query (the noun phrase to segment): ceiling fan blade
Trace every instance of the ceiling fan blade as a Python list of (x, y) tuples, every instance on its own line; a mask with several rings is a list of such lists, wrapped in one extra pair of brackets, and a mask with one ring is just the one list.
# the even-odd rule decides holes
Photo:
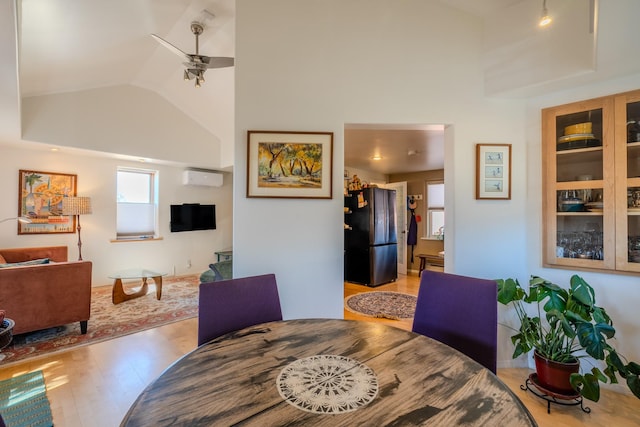
[(207, 64), (207, 68), (219, 68), (230, 67), (234, 65), (234, 57), (202, 57), (203, 63)]
[(158, 36), (154, 34), (151, 34), (152, 37), (162, 45), (177, 55), (181, 56), (183, 59), (189, 62), (192, 62), (192, 56), (187, 54), (175, 46)]

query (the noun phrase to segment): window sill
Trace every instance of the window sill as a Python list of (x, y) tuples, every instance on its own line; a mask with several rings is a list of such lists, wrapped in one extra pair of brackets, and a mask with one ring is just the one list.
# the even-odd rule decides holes
[(110, 242), (112, 243), (133, 242), (152, 241), (163, 240), (163, 237), (159, 236), (155, 236), (157, 237), (141, 237), (121, 238), (111, 239)]

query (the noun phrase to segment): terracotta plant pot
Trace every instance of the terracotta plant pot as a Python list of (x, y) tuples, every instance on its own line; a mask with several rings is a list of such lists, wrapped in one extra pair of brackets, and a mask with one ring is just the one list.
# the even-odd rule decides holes
[(560, 394), (573, 395), (577, 392), (571, 387), (570, 380), (570, 374), (579, 372), (579, 362), (577, 359), (573, 362), (565, 363), (553, 361), (545, 358), (535, 351), (534, 356), (538, 381), (541, 385), (549, 390)]

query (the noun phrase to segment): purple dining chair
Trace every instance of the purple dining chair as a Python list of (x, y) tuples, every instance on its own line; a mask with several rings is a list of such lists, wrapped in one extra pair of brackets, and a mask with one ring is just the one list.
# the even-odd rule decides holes
[(198, 338), (198, 346), (227, 333), (265, 322), (282, 320), (282, 315), (275, 274), (247, 277), (200, 284), (199, 293)]
[(433, 271), (423, 270), (421, 278), (412, 330), (417, 333), (435, 339), (456, 349), (496, 373), (497, 345), (497, 285), (495, 281), (457, 275)]

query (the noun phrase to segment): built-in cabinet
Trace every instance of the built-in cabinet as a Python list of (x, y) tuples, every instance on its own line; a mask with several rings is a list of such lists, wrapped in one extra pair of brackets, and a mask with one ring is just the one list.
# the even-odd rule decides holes
[(542, 111), (543, 189), (543, 257), (545, 265), (578, 268), (640, 272), (640, 90), (548, 108)]

